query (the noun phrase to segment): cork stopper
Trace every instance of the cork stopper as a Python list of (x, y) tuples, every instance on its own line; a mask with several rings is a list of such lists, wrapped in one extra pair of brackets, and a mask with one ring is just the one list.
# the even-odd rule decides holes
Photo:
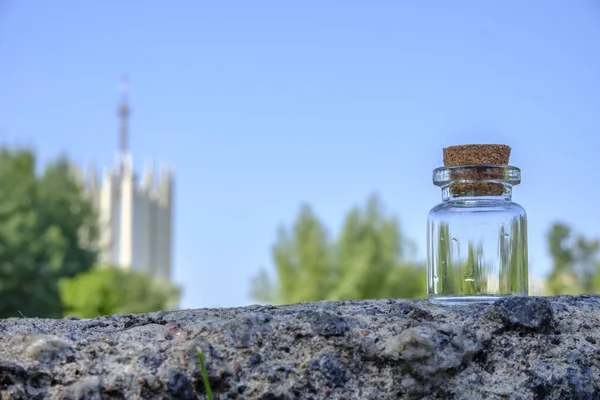
[(445, 166), (470, 165), (492, 164), (493, 165), (508, 165), (511, 149), (509, 146), (500, 144), (472, 144), (470, 145), (460, 145), (448, 147), (443, 149), (443, 160)]
[[(472, 144), (452, 146), (443, 149), (443, 157), (444, 165), (448, 167), (460, 166), (495, 165), (508, 165), (510, 156), (511, 149), (509, 146), (500, 144)], [(483, 168), (473, 167), (452, 172), (452, 180), (457, 182), (450, 183), (450, 191), (453, 196), (498, 196), (503, 194), (506, 190), (505, 184), (498, 182), (489, 182), (489, 175), (503, 176), (501, 168), (496, 169), (487, 167)]]

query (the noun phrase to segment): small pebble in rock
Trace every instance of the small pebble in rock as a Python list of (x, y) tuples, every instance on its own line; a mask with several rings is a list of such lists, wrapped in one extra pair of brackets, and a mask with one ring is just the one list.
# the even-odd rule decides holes
[(164, 325), (164, 333), (165, 339), (170, 340), (175, 340), (179, 341), (187, 339), (187, 332), (180, 323), (175, 323), (171, 322)]
[(590, 336), (588, 336), (584, 339), (587, 339), (585, 340), (592, 344), (596, 344), (597, 343), (596, 339)]
[(262, 358), (262, 357), (260, 353), (253, 353), (249, 358), (247, 364), (249, 366), (253, 366), (260, 363)]
[(239, 362), (234, 362), (232, 368), (235, 373), (235, 374), (239, 375), (241, 372), (241, 366)]
[(346, 319), (342, 317), (323, 311), (311, 311), (303, 313), (303, 315), (308, 321), (314, 333), (317, 335), (325, 337), (339, 336), (343, 336), (349, 327)]
[(52, 335), (36, 335), (30, 338), (31, 340), (25, 352), (28, 357), (37, 361), (52, 361), (56, 359), (68, 358), (74, 354), (74, 350), (72, 348), (70, 343), (63, 339)]
[(494, 312), (499, 316), (505, 328), (510, 330), (517, 329), (531, 331), (548, 332), (553, 328), (554, 321), (552, 309), (547, 299), (540, 297), (509, 297), (497, 301), (493, 307)]

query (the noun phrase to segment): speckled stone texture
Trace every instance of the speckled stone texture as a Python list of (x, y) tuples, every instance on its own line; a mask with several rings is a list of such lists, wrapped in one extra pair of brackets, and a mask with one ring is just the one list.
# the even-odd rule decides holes
[(202, 349), (215, 399), (594, 399), (599, 399), (600, 359), (600, 296), (562, 296), (552, 298), (509, 298), (490, 305), (476, 305), (450, 308), (430, 305), (427, 301), (384, 300), (310, 303), (279, 307), (263, 306), (228, 309), (203, 309), (78, 320), (9, 319), (0, 322), (0, 399), (203, 399), (205, 391), (196, 355), (196, 348)]

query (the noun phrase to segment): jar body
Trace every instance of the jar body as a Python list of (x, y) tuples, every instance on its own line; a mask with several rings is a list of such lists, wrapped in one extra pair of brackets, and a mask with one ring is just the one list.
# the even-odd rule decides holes
[(440, 304), (462, 304), (494, 301), (505, 296), (528, 294), (527, 222), (525, 210), (519, 205), (511, 201), (509, 196), (491, 196), (487, 197), (469, 197), (445, 198), (443, 202), (432, 209), (428, 216), (428, 293), (430, 301)]

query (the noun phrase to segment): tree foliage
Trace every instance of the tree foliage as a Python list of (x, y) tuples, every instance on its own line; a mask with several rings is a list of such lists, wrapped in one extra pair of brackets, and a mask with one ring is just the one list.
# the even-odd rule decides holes
[(158, 281), (145, 274), (120, 268), (110, 267), (98, 267), (69, 279), (62, 279), (59, 284), (60, 292), (65, 309), (65, 314), (77, 316), (81, 318), (88, 318), (105, 315), (152, 312), (162, 310), (176, 308), (180, 294), (180, 289), (166, 281)]
[(338, 238), (332, 241), (326, 228), (308, 205), (302, 205), (292, 228), (280, 227), (272, 251), (275, 268), (275, 280), (271, 278), (266, 270), (262, 269), (252, 282), (252, 296), (259, 301), (274, 303), (292, 303), (305, 301), (382, 298), (400, 297), (405, 298), (424, 297), (426, 288), (424, 266), (409, 259), (412, 243), (402, 234), (397, 217), (385, 215), (381, 201), (377, 196), (371, 196), (364, 208), (356, 207), (348, 212)]
[(94, 216), (91, 205), (83, 195), (82, 188), (71, 173), (66, 158), (61, 158), (48, 165), (40, 176), (36, 174), (36, 157), (33, 151), (20, 149), (14, 150), (4, 148), (0, 150), (0, 296), (0, 317), (20, 316), (58, 317), (63, 314), (57, 284), (58, 279), (73, 276), (92, 267), (97, 255), (81, 244), (80, 233), (84, 231), (92, 238), (95, 234)]
[(547, 236), (549, 249), (553, 262), (551, 273), (548, 277), (548, 291), (552, 294), (567, 294), (600, 293), (600, 279), (598, 254), (600, 250), (600, 241), (596, 239), (590, 240), (581, 235), (575, 234), (569, 226), (560, 222), (552, 226)]

